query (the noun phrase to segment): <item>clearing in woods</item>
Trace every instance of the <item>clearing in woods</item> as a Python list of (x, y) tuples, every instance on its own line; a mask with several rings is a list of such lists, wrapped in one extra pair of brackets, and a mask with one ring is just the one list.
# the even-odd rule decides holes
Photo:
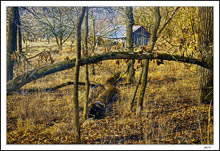
[[(135, 100), (133, 110), (129, 112), (129, 102), (133, 95), (136, 84), (126, 84), (125, 75), (115, 85), (117, 92), (113, 103), (109, 105), (104, 119), (88, 120), (86, 124), (83, 124), (82, 116), (83, 110), (83, 104), (85, 100), (85, 85), (79, 85), (79, 105), (81, 133), (81, 138), (82, 144), (207, 144), (208, 138), (211, 145), (213, 142), (213, 106), (202, 104), (199, 101), (199, 91), (197, 87), (196, 66), (172, 61), (165, 61), (159, 67), (155, 61), (151, 61), (149, 71), (148, 83), (145, 94), (143, 111), (141, 117), (135, 116), (136, 104)], [(23, 86), (20, 92), (13, 92), (13, 94), (7, 96), (7, 144), (73, 144), (75, 141), (73, 130), (73, 116), (71, 100), (73, 96), (73, 85), (69, 85), (53, 91), (45, 91), (47, 89), (73, 80), (73, 74), (74, 70), (71, 69), (55, 73), (27, 84)], [(90, 83), (95, 84), (102, 84), (117, 71), (126, 71), (127, 66), (124, 60), (111, 60), (101, 62), (95, 65), (96, 76), (91, 74), (91, 65), (89, 65), (89, 75)], [(29, 43), (28, 51), (26, 51), (27, 55), (33, 56), (44, 50), (53, 50), (57, 48), (54, 42), (50, 44), (41, 42)], [(52, 53), (52, 59), (56, 62), (74, 58), (75, 53), (70, 51), (70, 41), (63, 46), (63, 50), (58, 53)], [(38, 61), (39, 57), (30, 60), (33, 65), (39, 64), (39, 66), (51, 63), (50, 61)], [(137, 82), (141, 72), (140, 62), (136, 61), (135, 66), (136, 72), (135, 77)], [(85, 82), (85, 65), (80, 68), (80, 82)], [(104, 48), (98, 47), (95, 53), (103, 53)], [(26, 92), (30, 89), (37, 89), (37, 92)]]

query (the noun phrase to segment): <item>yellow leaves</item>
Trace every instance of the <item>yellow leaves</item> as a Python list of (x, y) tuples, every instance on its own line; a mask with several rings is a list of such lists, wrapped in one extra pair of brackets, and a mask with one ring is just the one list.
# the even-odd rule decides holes
[(128, 125), (127, 124), (125, 128), (127, 129), (130, 129), (130, 126)]
[(31, 56), (31, 53), (26, 53), (27, 56)]
[(68, 140), (69, 138), (68, 134), (66, 137), (65, 135), (65, 139)]
[(106, 118), (106, 123), (109, 124), (109, 122)]
[(158, 57), (158, 53), (156, 52), (154, 52), (153, 55), (155, 58)]
[(32, 138), (29, 140), (33, 142), (35, 139), (36, 138)]
[(30, 134), (28, 133), (24, 133), (23, 136), (28, 136)]
[(16, 58), (16, 55), (15, 51), (12, 55), (11, 53), (11, 60), (16, 60), (17, 56)]
[[(114, 105), (107, 114), (107, 118), (93, 121), (90, 121), (85, 128), (81, 127), (82, 139), (84, 144), (104, 143), (104, 139), (108, 140), (108, 143), (114, 143), (114, 139), (124, 139), (125, 144), (132, 143), (132, 144), (136, 143), (143, 144), (147, 142), (156, 143), (152, 140), (156, 140), (159, 135), (168, 137), (164, 143), (180, 143), (176, 137), (179, 137), (185, 134), (190, 144), (191, 135), (198, 137), (199, 131), (195, 127), (195, 130), (189, 130), (190, 128), (186, 126), (187, 132), (184, 128), (182, 133), (174, 133), (173, 131), (175, 127), (179, 126), (180, 128), (195, 121), (197, 111), (199, 110), (195, 106), (196, 101), (194, 96), (197, 90), (193, 91), (196, 87), (192, 81), (196, 81), (194, 77), (179, 63), (166, 61), (166, 65), (157, 67), (153, 64), (150, 64), (149, 69), (149, 82), (147, 86), (143, 111), (143, 117), (145, 121), (136, 117), (135, 115), (135, 111), (127, 111), (127, 107), (135, 86), (131, 85), (126, 86), (116, 85), (120, 91), (119, 103)], [(20, 114), (22, 107), (27, 106), (29, 111), (22, 113), (23, 120), (15, 118), (15, 121), (7, 123), (10, 130), (7, 135), (7, 141), (11, 143), (39, 143), (43, 144), (54, 143), (72, 143), (74, 139), (74, 133), (69, 131), (73, 129), (71, 122), (72, 118), (71, 105), (72, 86), (67, 86), (61, 91), (34, 93), (28, 94), (25, 96), (18, 95), (14, 96), (8, 96), (8, 100), (7, 100), (9, 111), (13, 110), (13, 117), (11, 112), (7, 116), (12, 119)], [(41, 83), (41, 87), (48, 87), (48, 85), (63, 83), (71, 80), (72, 72), (68, 70), (59, 74), (52, 75), (46, 80), (43, 79), (42, 82), (30, 83), (27, 88), (34, 87), (32, 88), (38, 87), (37, 83)], [(104, 82), (106, 77), (108, 77), (109, 72), (116, 70), (112, 61), (104, 61), (101, 70), (97, 70), (97, 75), (91, 77), (92, 83)], [(21, 128), (19, 133), (17, 127), (24, 128), (25, 122), (24, 119), (27, 115), (34, 119), (35, 131), (31, 133), (25, 133)], [(143, 142), (137, 141), (133, 139), (126, 141), (132, 134), (138, 135), (139, 140), (143, 134), (145, 137)], [(79, 93), (79, 98), (83, 95), (85, 91), (84, 86), (80, 86)], [(125, 63), (120, 62), (120, 66), (117, 67), (117, 70), (126, 69)], [(83, 99), (79, 99), (80, 114), (82, 113), (83, 103)], [(188, 104), (184, 104), (181, 98), (189, 98)], [(204, 123), (207, 125), (207, 120), (201, 125), (204, 135)], [(140, 77), (140, 71), (136, 71), (136, 78)], [(168, 79), (169, 77), (178, 79), (174, 82)], [(149, 133), (152, 133), (152, 138), (148, 139)], [(204, 108), (201, 111), (207, 112), (209, 110)], [(54, 118), (59, 119), (55, 122), (51, 122)], [(80, 79), (84, 80), (83, 73)], [(34, 113), (30, 112), (32, 108), (34, 109)], [(52, 126), (50, 126), (51, 123), (56, 123)], [(27, 99), (29, 104), (25, 104)], [(12, 109), (17, 106), (16, 110)], [(43, 123), (47, 122), (47, 126)], [(191, 106), (187, 109), (186, 106)], [(30, 108), (30, 103), (32, 107)], [(181, 108), (186, 108), (185, 110)]]
[(88, 139), (89, 141), (89, 137), (88, 137), (83, 138), (87, 141)]
[(42, 141), (46, 144), (48, 141), (46, 138), (45, 140)]
[(135, 74), (139, 77), (141, 73), (140, 71), (136, 71)]

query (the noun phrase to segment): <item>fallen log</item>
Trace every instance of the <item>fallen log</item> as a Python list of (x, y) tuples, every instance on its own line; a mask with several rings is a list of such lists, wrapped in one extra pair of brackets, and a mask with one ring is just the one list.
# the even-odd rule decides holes
[(105, 111), (108, 104), (109, 103), (111, 102), (113, 97), (116, 92), (116, 88), (113, 85), (118, 79), (120, 76), (120, 72), (118, 72), (111, 77), (107, 79), (106, 83), (104, 85), (106, 89), (98, 96), (92, 104), (89, 110), (88, 115), (89, 118), (97, 119), (104, 118), (105, 114)]
[[(213, 70), (213, 61), (211, 60), (198, 59), (194, 58), (186, 57), (178, 55), (174, 55), (163, 53), (154, 53), (156, 52), (150, 53), (129, 52), (111, 52), (109, 53), (101, 54), (84, 58), (79, 61), (79, 65), (82, 66), (86, 64), (94, 64), (104, 60), (121, 59), (161, 59), (171, 61), (185, 62), (186, 63), (195, 64), (208, 69)], [(7, 93), (14, 91), (20, 88), (26, 84), (30, 82), (46, 76), (50, 74), (68, 69), (69, 69), (75, 66), (75, 59), (65, 61), (61, 62), (52, 64), (51, 65), (43, 66), (27, 72), (23, 74), (18, 76), (12, 80), (7, 82)]]
[[(69, 81), (64, 83), (63, 83), (56, 86), (50, 88), (40, 89), (35, 89), (37, 88), (33, 89), (20, 89), (15, 92), (20, 94), (23, 93), (30, 93), (41, 92), (46, 91), (46, 92), (50, 91), (54, 91), (64, 87), (67, 86), (72, 85), (75, 83), (71, 81)], [(78, 86), (79, 85), (85, 86), (85, 82), (78, 82)], [(88, 85), (92, 87), (96, 86), (96, 84), (89, 83), (91, 84)], [(7, 94), (9, 95), (14, 94), (12, 93), (14, 92), (10, 92), (10, 93)], [(104, 86), (100, 84), (101, 87), (105, 87)]]

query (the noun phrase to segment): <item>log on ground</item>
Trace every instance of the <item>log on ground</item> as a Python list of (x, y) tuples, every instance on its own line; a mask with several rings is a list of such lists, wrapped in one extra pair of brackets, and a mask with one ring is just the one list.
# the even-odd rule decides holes
[(120, 76), (120, 72), (118, 72), (111, 77), (107, 79), (106, 83), (104, 85), (106, 89), (99, 95), (91, 105), (90, 109), (89, 110), (88, 117), (90, 118), (97, 119), (104, 118), (105, 114), (105, 112), (107, 105), (111, 102), (113, 97), (116, 92), (116, 88), (113, 85), (118, 79)]

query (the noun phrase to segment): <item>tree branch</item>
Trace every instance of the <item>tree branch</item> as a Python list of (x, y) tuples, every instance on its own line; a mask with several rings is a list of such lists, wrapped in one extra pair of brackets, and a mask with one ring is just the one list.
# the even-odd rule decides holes
[(172, 13), (170, 17), (160, 30), (159, 29), (158, 36), (159, 36), (166, 26), (171, 20), (173, 17), (175, 13), (180, 7), (177, 7)]
[[(24, 93), (22, 92), (26, 93), (39, 92), (46, 91), (46, 92), (50, 91), (54, 91), (58, 89), (62, 88), (66, 86), (73, 85), (74, 83), (73, 81), (70, 81), (63, 83), (56, 86), (50, 88), (40, 89), (35, 88), (31, 89), (22, 89), (22, 90), (20, 89), (15, 92), (18, 93)], [(80, 82), (77, 84), (84, 86), (85, 86), (85, 82)], [(89, 86), (93, 87), (97, 85), (98, 84), (91, 84), (90, 82)], [(14, 93), (9, 93), (9, 95), (12, 94)], [(100, 84), (103, 88), (104, 86)]]
[[(158, 53), (154, 52), (150, 53), (144, 52), (146, 53), (132, 52), (113, 52), (109, 53), (101, 54), (84, 58), (79, 61), (79, 65), (82, 66), (88, 64), (95, 64), (101, 61), (107, 60), (120, 59), (161, 59), (171, 61), (177, 61), (182, 62), (199, 65), (200, 66), (208, 69), (213, 70), (213, 61), (211, 60), (199, 59), (181, 56), (179, 55), (174, 55), (163, 53)], [(71, 59), (71, 60), (61, 62), (45, 66), (40, 67), (31, 71), (29, 71), (23, 74), (8, 82), (7, 83), (7, 89), (8, 93), (16, 90), (20, 88), (26, 84), (30, 82), (46, 76), (50, 74), (68, 69), (69, 69), (75, 66), (75, 59)]]

